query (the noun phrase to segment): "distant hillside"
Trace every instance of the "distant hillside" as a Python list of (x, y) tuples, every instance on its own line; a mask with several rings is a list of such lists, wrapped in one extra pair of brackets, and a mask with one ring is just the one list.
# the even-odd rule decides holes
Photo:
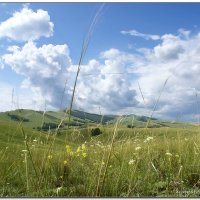
[(76, 110), (72, 111), (71, 116), (70, 124), (69, 125), (68, 118), (68, 114), (67, 114), (63, 111), (58, 111), (56, 112), (52, 111), (48, 111), (44, 113), (43, 111), (38, 111), (23, 109), (18, 109), (18, 110), (3, 112), (0, 113), (0, 120), (7, 121), (21, 122), (22, 123), (27, 127), (39, 130), (44, 130), (55, 129), (61, 121), (64, 118), (61, 128), (65, 128), (69, 126), (78, 126), (83, 127), (83, 126), (95, 124), (100, 123), (105, 123), (115, 118), (115, 116), (104, 116), (96, 114), (93, 114), (81, 111)]
[[(112, 115), (102, 115), (85, 112), (77, 110), (73, 110), (71, 114), (71, 119), (69, 124), (68, 117), (70, 116), (63, 111), (49, 111), (45, 112), (23, 109), (19, 109), (14, 111), (9, 111), (0, 113), (0, 121), (9, 121), (17, 123), (23, 123), (24, 126), (37, 130), (47, 131), (50, 129), (56, 129), (62, 120), (64, 121), (60, 127), (62, 129), (67, 129), (69, 125), (69, 127), (80, 127), (95, 126), (100, 123), (110, 125), (114, 124), (120, 116)], [(123, 116), (120, 125), (129, 128), (135, 128), (133, 127), (139, 128), (146, 127), (149, 120), (150, 122), (148, 125), (149, 128), (170, 127), (175, 127), (180, 125), (183, 123), (174, 122), (159, 120), (155, 118), (150, 119), (149, 117), (145, 116), (138, 116), (133, 114), (131, 115)]]
[(114, 119), (115, 118), (117, 117), (113, 115), (103, 115), (93, 114), (81, 111), (75, 110), (73, 111), (72, 112), (72, 116), (86, 120), (90, 120), (96, 123), (102, 123), (100, 122), (104, 123)]
[[(175, 122), (175, 121), (160, 120), (155, 118), (151, 118), (146, 116), (140, 116), (132, 114), (130, 115), (122, 116), (119, 118), (122, 118), (120, 124), (128, 128), (142, 128), (147, 126), (148, 123), (148, 128), (152, 128), (169, 127), (177, 127), (185, 125), (186, 126), (192, 126), (192, 124), (188, 123)], [(117, 117), (116, 117), (112, 120), (107, 123), (112, 124), (116, 123), (116, 122), (119, 117), (119, 116)]]

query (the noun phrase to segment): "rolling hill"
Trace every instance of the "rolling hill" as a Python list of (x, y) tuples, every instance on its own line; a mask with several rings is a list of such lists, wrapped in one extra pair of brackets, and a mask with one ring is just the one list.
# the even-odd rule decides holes
[[(183, 124), (184, 123), (160, 120), (155, 118), (150, 118), (146, 116), (140, 116), (132, 114), (127, 116), (107, 115), (102, 115), (85, 112), (77, 110), (73, 110), (71, 114), (71, 119), (69, 124), (68, 119), (68, 114), (63, 111), (46, 111), (48, 112), (30, 110), (24, 109), (18, 109), (18, 110), (3, 112), (0, 113), (0, 121), (9, 121), (18, 123), (22, 123), (25, 127), (37, 130), (49, 131), (47, 130), (52, 129), (56, 129), (62, 120), (61, 129), (65, 129), (69, 127), (80, 127), (95, 126), (99, 124), (103, 124), (110, 125), (114, 124), (119, 118), (123, 118), (122, 119), (119, 124), (124, 127), (132, 128), (136, 127), (137, 128), (141, 128), (146, 127), (147, 123), (149, 128), (170, 127), (176, 127)], [(184, 124), (187, 125), (191, 124)]]

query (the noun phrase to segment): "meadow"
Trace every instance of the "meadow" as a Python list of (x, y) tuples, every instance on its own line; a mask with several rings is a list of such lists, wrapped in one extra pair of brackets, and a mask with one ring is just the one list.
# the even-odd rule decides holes
[[(112, 124), (104, 123), (93, 123), (86, 126), (70, 126), (57, 129), (50, 129), (46, 131), (33, 129), (30, 125), (26, 125), (27, 122), (8, 120), (5, 114), (0, 116), (0, 193), (1, 197), (198, 197), (200, 193), (200, 130), (198, 125), (179, 124), (154, 128), (139, 127), (129, 128), (123, 124), (123, 117), (118, 117)], [(101, 130), (101, 134), (94, 136), (91, 135), (91, 130), (97, 127)], [(23, 110), (27, 117), (30, 111)], [(48, 120), (48, 117), (43, 121)], [(37, 118), (31, 118), (37, 120)]]
[[(79, 76), (80, 68), (91, 38), (95, 25), (104, 5), (102, 5), (94, 17), (84, 40), (78, 65), (69, 108), (66, 112), (62, 111), (54, 112), (48, 111), (46, 112), (20, 109), (3, 113), (0, 113), (0, 196), (3, 197), (196, 197), (200, 196), (200, 128), (199, 124), (194, 124), (164, 121), (153, 118), (153, 114), (156, 109), (161, 95), (169, 78), (167, 78), (158, 97), (150, 117), (130, 115), (131, 116), (104, 116), (77, 111), (73, 110), (73, 104), (77, 81)], [(142, 92), (140, 88), (141, 95), (143, 99)], [(99, 132), (94, 132), (98, 128)]]

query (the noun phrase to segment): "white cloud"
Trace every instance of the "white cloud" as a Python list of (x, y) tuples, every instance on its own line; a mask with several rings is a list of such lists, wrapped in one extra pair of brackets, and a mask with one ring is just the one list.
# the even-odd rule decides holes
[(39, 39), (41, 36), (48, 37), (52, 36), (54, 24), (50, 21), (50, 16), (49, 16), (47, 11), (40, 9), (35, 12), (26, 6), (21, 10), (16, 12), (15, 12), (12, 17), (8, 18), (7, 20), (0, 23), (0, 38), (6, 37), (12, 40), (19, 41), (31, 41)]
[(76, 105), (87, 110), (96, 111), (99, 106), (104, 113), (111, 113), (122, 112), (124, 109), (136, 107), (138, 103), (136, 99), (136, 92), (132, 84), (132, 77), (134, 77), (134, 73), (130, 75), (129, 70), (134, 67), (135, 64), (139, 64), (139, 57), (135, 55), (125, 53), (120, 51), (116, 49), (111, 49), (101, 53), (101, 59), (103, 59), (102, 63), (96, 60), (91, 61), (87, 64), (89, 65), (81, 66), (81, 72), (77, 86), (76, 99), (75, 101)]
[(157, 45), (154, 49), (155, 57), (156, 57), (160, 60), (169, 62), (171, 60), (176, 60), (181, 53), (183, 53), (184, 49), (183, 44), (184, 46), (185, 41), (180, 39), (180, 37), (172, 35), (173, 34), (166, 34), (161, 37), (162, 39), (162, 43)]
[[(59, 107), (60, 105), (61, 98), (63, 91), (65, 81), (68, 77), (66, 68), (71, 66), (71, 60), (69, 57), (69, 51), (67, 45), (55, 45), (55, 46), (51, 44), (42, 46), (38, 48), (35, 43), (31, 42), (27, 42), (22, 48), (18, 47), (12, 47), (8, 48), (13, 52), (7, 54), (2, 57), (3, 60), (6, 65), (10, 65), (14, 71), (18, 74), (23, 75), (25, 79), (22, 84), (22, 88), (30, 88), (33, 92), (33, 101), (38, 102), (44, 101), (46, 100), (48, 104), (52, 107)], [(66, 95), (64, 99), (66, 101)]]
[(121, 31), (121, 34), (125, 35), (129, 35), (137, 37), (140, 37), (146, 40), (160, 40), (161, 39), (159, 35), (149, 34), (142, 33), (137, 31), (138, 30), (130, 30), (128, 31)]
[(195, 109), (196, 103), (195, 92), (199, 93), (200, 89), (199, 82), (198, 83), (200, 72), (200, 62), (199, 55), (200, 51), (199, 44), (200, 40), (200, 36), (198, 35), (188, 38), (181, 38), (181, 36), (169, 35), (163, 35), (162, 38), (162, 42), (151, 50), (151, 56), (147, 57), (149, 58), (148, 64), (142, 67), (138, 68), (139, 79), (138, 80), (142, 86), (143, 93), (146, 99), (146, 107), (153, 107), (153, 103), (158, 95), (161, 88), (168, 76), (170, 76), (169, 80), (161, 98), (157, 112), (162, 115), (171, 117), (176, 115), (180, 113), (183, 117), (188, 118), (192, 118), (196, 111)]
[(66, 56), (64, 54), (68, 55), (68, 47), (65, 45), (57, 45), (55, 46), (50, 44), (48, 45), (43, 45), (42, 47), (38, 48), (36, 46), (33, 42), (27, 42), (22, 48), (14, 46), (10, 47), (9, 46), (9, 51), (13, 52), (11, 54), (3, 55), (3, 60), (4, 60), (6, 64), (8, 64), (18, 73), (25, 76), (37, 76), (43, 78), (47, 78), (56, 76), (62, 69), (61, 70), (64, 60), (61, 59)]

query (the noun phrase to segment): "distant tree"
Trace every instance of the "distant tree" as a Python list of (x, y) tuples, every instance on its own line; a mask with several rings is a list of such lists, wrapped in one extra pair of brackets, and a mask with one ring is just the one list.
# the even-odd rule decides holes
[(136, 126), (132, 125), (127, 125), (127, 128), (134, 128)]
[(96, 136), (102, 134), (101, 130), (99, 128), (95, 128), (91, 130), (91, 134), (92, 136)]

